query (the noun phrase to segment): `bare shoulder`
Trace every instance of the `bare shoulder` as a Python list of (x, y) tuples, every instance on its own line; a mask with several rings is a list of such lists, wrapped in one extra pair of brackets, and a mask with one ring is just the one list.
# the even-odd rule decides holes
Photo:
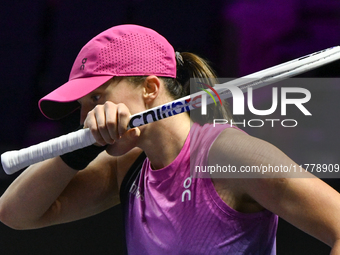
[(240, 171), (242, 166), (255, 166), (263, 164), (272, 164), (274, 165), (279, 164), (286, 165), (295, 164), (288, 156), (275, 146), (261, 139), (254, 137), (234, 128), (228, 128), (221, 132), (211, 147), (209, 154), (209, 162), (213, 163), (216, 162), (223, 162), (235, 166)]
[[(234, 168), (238, 168), (248, 160), (244, 156), (252, 152), (250, 148), (251, 144), (255, 142), (249, 135), (235, 128), (228, 128), (221, 132), (221, 133), (214, 142), (209, 152), (208, 163), (211, 166), (219, 165), (220, 166), (231, 166)], [(265, 209), (251, 197), (244, 189), (245, 183), (243, 179), (230, 178), (227, 172), (219, 175), (213, 174), (211, 176), (216, 191), (224, 202), (229, 206), (237, 211), (245, 213), (257, 212)]]
[(240, 131), (231, 129), (227, 129), (221, 133), (217, 140), (213, 144), (209, 153), (209, 164), (214, 164), (225, 165), (229, 164), (237, 166), (237, 171), (246, 166), (260, 169), (264, 166), (277, 166), (278, 172), (258, 172), (251, 178), (245, 175), (243, 178), (228, 178), (227, 174), (224, 178), (212, 178), (217, 192), (224, 201), (236, 210), (247, 212), (254, 212), (265, 208), (281, 217), (302, 230), (331, 246), (340, 239), (340, 222), (338, 218), (340, 207), (340, 194), (335, 190), (324, 182), (306, 171), (302, 171), (299, 175), (289, 172), (281, 171), (279, 167), (299, 166), (279, 149), (273, 145), (260, 139), (255, 138), (245, 134)]
[(257, 153), (261, 150), (265, 149), (269, 147), (274, 147), (274, 146), (265, 141), (249, 135), (242, 131), (235, 128), (228, 128), (223, 130), (212, 145), (211, 151), (215, 156), (220, 154), (214, 152), (220, 151), (223, 153), (227, 153), (227, 157), (229, 154), (231, 159), (236, 157), (240, 159), (245, 159), (245, 152), (252, 152), (251, 155), (253, 155), (255, 151)]
[(296, 165), (291, 159), (275, 146), (263, 140), (251, 136), (235, 128), (229, 128), (222, 131), (212, 146), (209, 153), (209, 165), (231, 166), (237, 173), (237, 175), (231, 175), (231, 173), (225, 173), (218, 175), (212, 175), (212, 179), (216, 190), (222, 199), (230, 206), (238, 211), (247, 212), (254, 212), (262, 210), (266, 207), (268, 210), (268, 205), (262, 202), (263, 200), (258, 197), (257, 193), (265, 194), (269, 194), (276, 191), (279, 192), (285, 189), (287, 182), (287, 176), (273, 176), (269, 173), (255, 172), (251, 173), (242, 171), (252, 169), (258, 170), (261, 166), (276, 165)]

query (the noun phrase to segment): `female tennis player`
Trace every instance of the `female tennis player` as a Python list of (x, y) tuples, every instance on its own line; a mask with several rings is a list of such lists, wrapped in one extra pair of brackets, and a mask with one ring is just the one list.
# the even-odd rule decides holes
[[(96, 140), (96, 145), (32, 165), (14, 181), (0, 199), (0, 220), (14, 229), (30, 229), (68, 222), (91, 216), (123, 202), (127, 249), (129, 254), (276, 254), (275, 239), (279, 216), (332, 247), (332, 254), (340, 254), (340, 194), (320, 180), (306, 173), (300, 178), (292, 178), (284, 173), (267, 174), (262, 178), (232, 178), (226, 172), (223, 178), (216, 178), (203, 171), (194, 171), (199, 166), (234, 166), (239, 169), (243, 166), (297, 166), (294, 162), (273, 145), (253, 137), (227, 124), (214, 127), (203, 119), (193, 120), (186, 112), (139, 127), (126, 130), (130, 116), (189, 94), (189, 77), (206, 79), (215, 77), (208, 65), (200, 58), (190, 53), (176, 53), (166, 39), (151, 29), (134, 25), (121, 25), (106, 30), (87, 43), (82, 49), (74, 62), (68, 82), (40, 100), (39, 105), (44, 115), (52, 119), (59, 119), (81, 106), (81, 124), (90, 129)], [(232, 118), (226, 109), (224, 118)], [(209, 114), (213, 114), (214, 104)]]

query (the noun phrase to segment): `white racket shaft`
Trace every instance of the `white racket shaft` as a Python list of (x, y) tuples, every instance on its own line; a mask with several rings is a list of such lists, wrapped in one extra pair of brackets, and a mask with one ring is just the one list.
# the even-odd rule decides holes
[[(232, 96), (231, 91), (223, 87), (223, 85), (233, 85), (238, 87), (245, 92), (248, 87), (259, 88), (299, 74), (313, 69), (329, 63), (336, 60), (340, 59), (340, 45), (302, 57), (255, 73), (234, 80), (224, 84), (214, 86), (222, 100)], [(19, 150), (6, 152), (1, 155), (1, 160), (4, 171), (8, 174), (12, 174), (29, 165), (73, 151), (93, 144), (95, 141), (89, 129), (83, 129), (48, 141)], [(128, 128), (139, 126), (172, 116), (176, 111), (180, 110), (180, 112), (189, 111), (196, 108), (201, 99), (200, 96), (206, 93), (202, 91), (165, 104), (131, 116)], [(207, 100), (207, 104), (213, 103), (213, 99), (209, 97)], [(155, 118), (149, 117), (151, 111), (154, 113)], [(190, 100), (196, 98), (197, 100)]]
[[(226, 88), (226, 85), (232, 85), (238, 87), (244, 92), (246, 92), (248, 87), (255, 89), (277, 82), (282, 80), (308, 71), (329, 63), (334, 61), (340, 59), (340, 46), (329, 48), (300, 58), (289, 61), (243, 77), (231, 81), (223, 84), (218, 84), (214, 87), (221, 99), (226, 99), (232, 96), (232, 94), (230, 90)], [(187, 96), (165, 104), (131, 116), (128, 128), (131, 128), (154, 122), (154, 119), (159, 120), (173, 115), (179, 112), (194, 110), (201, 102), (201, 96), (207, 92), (201, 91)], [(209, 97), (206, 100), (206, 105), (214, 103), (213, 98)], [(154, 112), (155, 119), (150, 113), (150, 112)], [(216, 95), (212, 93), (217, 100)], [(207, 89), (208, 91), (212, 92), (211, 90)]]

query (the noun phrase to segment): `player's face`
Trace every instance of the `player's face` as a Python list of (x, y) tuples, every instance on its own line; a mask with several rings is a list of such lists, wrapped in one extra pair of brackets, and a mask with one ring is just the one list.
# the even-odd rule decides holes
[(122, 103), (126, 105), (132, 114), (140, 112), (144, 110), (144, 102), (142, 96), (142, 86), (135, 85), (127, 81), (127, 79), (118, 77), (110, 80), (98, 88), (82, 98), (77, 101), (81, 104), (81, 110), (80, 123), (83, 123), (89, 111), (90, 111), (97, 105), (103, 104), (107, 101), (110, 101), (116, 104)]

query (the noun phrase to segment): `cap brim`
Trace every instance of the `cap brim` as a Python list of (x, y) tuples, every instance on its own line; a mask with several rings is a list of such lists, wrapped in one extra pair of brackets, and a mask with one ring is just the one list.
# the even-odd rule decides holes
[(85, 96), (102, 85), (114, 76), (94, 76), (90, 77), (76, 79), (69, 81), (63, 85), (53, 91), (38, 101), (39, 107), (43, 115), (50, 119), (60, 119), (66, 116), (80, 107), (79, 102), (78, 104), (77, 100)]

